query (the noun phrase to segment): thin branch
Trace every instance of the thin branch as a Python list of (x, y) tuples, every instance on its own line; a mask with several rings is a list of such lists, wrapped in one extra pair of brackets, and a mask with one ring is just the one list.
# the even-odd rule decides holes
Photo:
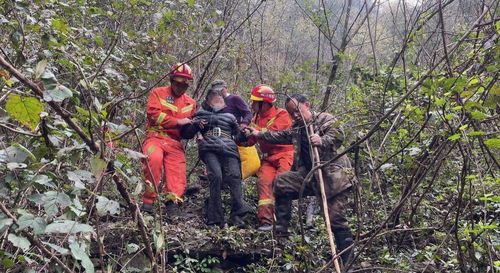
[[(99, 148), (94, 141), (91, 140), (86, 134), (71, 118), (67, 111), (54, 101), (49, 101), (51, 102), (47, 102), (54, 110), (57, 114), (61, 116), (63, 120), (67, 123), (70, 128), (74, 130), (77, 134), (86, 144), (93, 152), (99, 151)], [(9, 63), (2, 57), (0, 55), (0, 65), (10, 72), (15, 77), (21, 82), (33, 91), (38, 97), (43, 98), (43, 92), (42, 88), (32, 81), (27, 78)]]
[(30, 136), (35, 137), (39, 137), (42, 135), (38, 134), (34, 134), (23, 130), (17, 130), (8, 126), (4, 124), (0, 123), (0, 127), (4, 128), (15, 133)]
[(452, 74), (451, 64), (450, 61), (447, 49), (447, 47), (445, 35), (445, 28), (443, 16), (443, 9), (442, 5), (441, 0), (438, 0), (439, 8), (439, 17), (441, 25), (441, 34), (443, 46), (444, 55), (445, 57), (449, 76), (453, 75)]
[[(22, 234), (34, 245), (50, 260), (54, 260), (65, 272), (70, 273), (74, 273), (68, 266), (55, 255), (55, 253), (52, 253), (44, 247), (42, 243), (30, 233), (22, 230)], [(11, 219), (12, 219), (14, 223), (17, 223), (17, 219), (6, 207), (2, 201), (0, 201), (0, 210)]]
[[(110, 114), (115, 107), (121, 103), (126, 100), (132, 100), (137, 99), (142, 97), (148, 93), (161, 82), (171, 74), (174, 70), (170, 70), (169, 72), (164, 75), (151, 86), (142, 92), (135, 96), (129, 95), (131, 96), (124, 97), (118, 100), (110, 106), (110, 110), (108, 111)], [(224, 40), (222, 40), (221, 44), (224, 44), (244, 23), (250, 19), (253, 15), (266, 0), (261, 0), (257, 6), (232, 32), (230, 32)], [(186, 64), (191, 62), (207, 52), (217, 43), (223, 38), (220, 36), (213, 41), (203, 50), (186, 61), (181, 64)]]
[(113, 179), (121, 196), (124, 198), (128, 205), (130, 210), (133, 214), (137, 216), (138, 223), (140, 234), (145, 245), (146, 254), (148, 257), (153, 267), (153, 272), (158, 272), (157, 264), (156, 261), (155, 256), (153, 252), (150, 239), (148, 235), (148, 229), (138, 205), (131, 197), (127, 189), (126, 184), (121, 181), (117, 174), (113, 175)]

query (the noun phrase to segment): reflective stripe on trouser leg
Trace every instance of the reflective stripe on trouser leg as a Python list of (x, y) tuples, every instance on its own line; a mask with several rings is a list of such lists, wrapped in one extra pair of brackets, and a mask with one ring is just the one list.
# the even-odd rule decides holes
[[(264, 160), (261, 164), (258, 175), (259, 179), (257, 184), (259, 199), (259, 204), (257, 210), (257, 217), (258, 221), (262, 224), (267, 223), (269, 224), (273, 222), (273, 216), (274, 212), (273, 207), (274, 207), (273, 182), (276, 174), (276, 170), (274, 166), (268, 161)], [(266, 201), (264, 200), (270, 200), (273, 202)], [(268, 204), (264, 203), (268, 202)], [(263, 204), (260, 203), (263, 202)]]

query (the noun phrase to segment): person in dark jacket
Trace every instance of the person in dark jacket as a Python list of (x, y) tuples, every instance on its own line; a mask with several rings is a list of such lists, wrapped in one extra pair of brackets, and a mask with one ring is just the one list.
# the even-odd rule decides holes
[(200, 157), (207, 167), (208, 177), (210, 184), (210, 196), (208, 200), (207, 213), (207, 224), (222, 226), (224, 223), (224, 216), (221, 196), (221, 192), (223, 183), (229, 184), (231, 199), (231, 214), (229, 220), (230, 224), (238, 226), (244, 226), (244, 223), (240, 217), (252, 210), (247, 203), (243, 200), (240, 160), (238, 150), (235, 139), (244, 138), (234, 115), (222, 111), (225, 105), (222, 94), (214, 89), (210, 89), (207, 94), (206, 100), (202, 104), (202, 109), (193, 115), (194, 122), (183, 127), (181, 133), (184, 138), (193, 138), (198, 132), (203, 136), (199, 138), (198, 147)]
[[(239, 125), (242, 129), (249, 125), (252, 119), (252, 114), (247, 104), (239, 94), (233, 94), (229, 93), (227, 85), (225, 81), (218, 79), (211, 82), (211, 89), (218, 91), (220, 91), (224, 99), (225, 105), (223, 111), (234, 115)], [(256, 175), (259, 170), (261, 164), (257, 150), (254, 144), (251, 146), (238, 146), (238, 149), (240, 156), (242, 175), (242, 179), (244, 180), (254, 175)]]

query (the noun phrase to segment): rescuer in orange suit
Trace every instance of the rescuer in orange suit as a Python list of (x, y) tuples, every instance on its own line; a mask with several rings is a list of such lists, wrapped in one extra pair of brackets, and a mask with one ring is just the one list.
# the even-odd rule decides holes
[[(273, 183), (276, 175), (285, 172), (290, 171), (293, 160), (293, 145), (280, 145), (270, 144), (252, 137), (247, 141), (246, 145), (254, 145), (257, 141), (262, 153), (261, 166), (257, 174), (258, 178), (257, 184), (259, 201), (258, 200), (257, 218), (260, 225), (258, 229), (262, 231), (268, 231), (272, 230), (273, 217), (274, 213), (274, 206)], [(261, 83), (252, 89), (250, 99), (252, 102), (251, 108), (255, 115), (250, 126), (260, 131), (279, 131), (289, 129), (292, 123), (291, 119), (288, 113), (285, 109), (278, 108), (273, 105), (276, 100), (275, 94), (271, 87)]]
[[(169, 76), (170, 80), (170, 86), (156, 88), (152, 90), (149, 96), (147, 104), (147, 135), (143, 145), (143, 153), (148, 156), (143, 165), (144, 174), (146, 181), (146, 188), (142, 198), (143, 202), (142, 211), (153, 213), (153, 204), (159, 193), (162, 192), (167, 195), (168, 200), (173, 204), (177, 204), (183, 201), (182, 197), (186, 188), (186, 161), (180, 133), (182, 126), (192, 123), (191, 117), (196, 111), (196, 102), (185, 93), (189, 86), (192, 82), (193, 76), (191, 68), (186, 64), (178, 63), (172, 66), (172, 71)], [(164, 173), (165, 183), (163, 189), (158, 189), (162, 178), (162, 169)]]

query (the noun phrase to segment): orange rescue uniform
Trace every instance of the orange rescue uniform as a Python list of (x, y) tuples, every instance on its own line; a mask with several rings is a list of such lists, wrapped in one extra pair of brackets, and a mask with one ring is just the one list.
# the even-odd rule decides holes
[[(257, 213), (257, 218), (260, 224), (271, 224), (273, 221), (274, 205), (274, 197), (273, 190), (274, 178), (279, 174), (291, 170), (291, 166), (293, 162), (293, 145), (283, 145), (269, 144), (261, 140), (256, 140), (255, 138), (251, 138), (246, 145), (252, 145), (258, 142), (263, 156), (261, 160), (261, 166), (257, 174), (258, 178), (258, 191), (259, 199)], [(272, 106), (267, 112), (260, 114), (252, 120), (251, 126), (261, 131), (282, 131), (290, 128), (292, 124), (291, 118), (286, 110)]]
[(144, 174), (146, 179), (146, 189), (142, 198), (144, 203), (152, 204), (157, 197), (159, 191), (158, 187), (161, 181), (162, 169), (164, 170), (165, 182), (163, 193), (172, 195), (171, 197), (176, 201), (181, 201), (186, 187), (186, 163), (185, 156), (180, 134), (181, 127), (176, 123), (179, 119), (192, 117), (196, 110), (196, 102), (191, 98), (185, 94), (175, 97), (170, 86), (153, 89), (149, 96), (147, 104), (147, 135), (143, 145), (143, 153), (148, 156), (143, 165)]

